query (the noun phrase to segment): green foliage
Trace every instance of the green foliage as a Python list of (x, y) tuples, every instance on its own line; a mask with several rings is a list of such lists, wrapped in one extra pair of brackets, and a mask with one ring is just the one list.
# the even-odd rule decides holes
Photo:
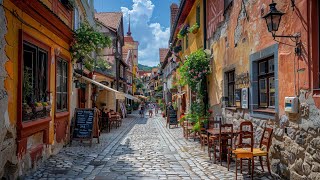
[(189, 85), (191, 88), (191, 90), (195, 91), (199, 82), (201, 82), (204, 77), (208, 74), (210, 73), (210, 59), (206, 53), (204, 52), (205, 51), (201, 49), (191, 54), (187, 57), (187, 59), (179, 69), (179, 71), (182, 80), (180, 82), (181, 85)]
[(188, 29), (189, 34), (190, 33), (194, 33), (192, 32), (196, 30), (199, 29), (199, 25), (197, 23), (195, 24)]
[(99, 32), (88, 24), (89, 23), (85, 22), (81, 24), (80, 28), (76, 30), (74, 38), (74, 42), (72, 44), (71, 49), (71, 53), (73, 60), (78, 59), (81, 57), (85, 57), (93, 52), (97, 52), (99, 50), (109, 46), (113, 43), (112, 42), (110, 38)]

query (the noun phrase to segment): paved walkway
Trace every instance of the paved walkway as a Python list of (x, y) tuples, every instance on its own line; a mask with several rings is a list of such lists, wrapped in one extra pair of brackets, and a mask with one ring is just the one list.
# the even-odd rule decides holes
[(214, 164), (208, 158), (207, 152), (200, 149), (200, 144), (191, 140), (187, 140), (183, 137), (181, 128), (176, 128), (170, 129), (166, 128), (164, 119), (158, 115), (153, 118), (140, 118), (138, 114), (134, 114), (123, 120), (123, 124), (120, 128), (111, 130), (111, 133), (102, 133), (99, 145), (94, 141), (92, 147), (84, 143), (74, 142), (72, 145), (62, 149), (58, 154), (51, 157), (38, 168), (37, 170), (25, 178), (28, 179), (107, 179), (144, 179), (148, 180), (157, 179), (235, 179), (234, 175), (234, 171), (227, 171), (227, 167)]

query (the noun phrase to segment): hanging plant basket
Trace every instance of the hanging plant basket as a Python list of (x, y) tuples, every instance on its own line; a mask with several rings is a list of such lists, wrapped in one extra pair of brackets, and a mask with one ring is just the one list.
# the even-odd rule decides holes
[(188, 29), (189, 32), (195, 34), (198, 32), (199, 28), (200, 28), (198, 24), (197, 23), (195, 24)]

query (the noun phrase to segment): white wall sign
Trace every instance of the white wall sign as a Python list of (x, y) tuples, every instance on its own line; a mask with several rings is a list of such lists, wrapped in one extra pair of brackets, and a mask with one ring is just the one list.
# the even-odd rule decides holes
[(248, 88), (242, 88), (241, 95), (242, 96), (241, 101), (241, 105), (243, 109), (248, 109), (248, 105), (249, 107), (248, 102), (249, 104), (248, 97), (248, 92), (249, 94)]

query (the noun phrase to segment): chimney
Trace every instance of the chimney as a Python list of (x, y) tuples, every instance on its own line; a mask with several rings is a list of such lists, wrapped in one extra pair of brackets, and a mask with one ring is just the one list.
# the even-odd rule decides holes
[(170, 24), (171, 30), (173, 26), (173, 25), (175, 22), (178, 12), (179, 8), (177, 4), (173, 3), (172, 3), (170, 7), (171, 15)]

